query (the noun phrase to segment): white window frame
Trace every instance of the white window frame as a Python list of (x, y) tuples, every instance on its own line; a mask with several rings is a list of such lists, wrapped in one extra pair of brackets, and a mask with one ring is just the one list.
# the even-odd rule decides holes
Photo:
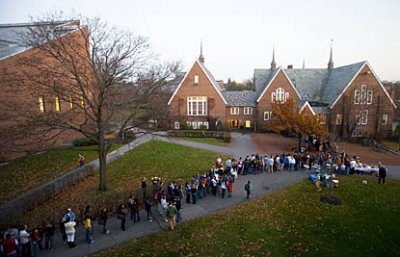
[(382, 125), (387, 125), (388, 121), (388, 114), (383, 114), (382, 119)]
[(368, 110), (362, 110), (361, 113), (362, 114), (356, 115), (356, 120), (358, 116), (358, 119), (357, 124), (360, 125), (367, 125), (368, 121)]
[(198, 129), (198, 123), (195, 121), (191, 123), (192, 125), (192, 129)]
[(195, 75), (194, 78), (194, 84), (197, 85), (199, 84), (199, 75)]
[(336, 125), (341, 125), (343, 121), (342, 120), (343, 117), (342, 114), (336, 114), (336, 122), (335, 120)]
[(179, 121), (175, 121), (174, 124), (174, 128), (178, 130), (180, 129), (180, 122)]
[(367, 91), (366, 87), (367, 89), (366, 85), (362, 85), (361, 88), (361, 104), (365, 104), (367, 101)]
[(360, 90), (355, 90), (354, 93), (354, 104), (360, 104)]
[(205, 125), (208, 130), (209, 128), (209, 123), (210, 122), (206, 121), (203, 123), (204, 127)]
[(230, 114), (233, 115), (239, 115), (240, 113), (240, 108), (238, 107), (230, 107)]
[(244, 115), (252, 115), (253, 113), (253, 107), (244, 107)]
[(276, 92), (276, 101), (279, 102), (285, 102), (285, 91), (282, 87), (278, 87), (280, 88), (277, 88), (275, 94)]
[(368, 104), (372, 104), (373, 95), (373, 91), (371, 90), (367, 90), (367, 94), (366, 103)]
[[(208, 111), (207, 108), (208, 108), (207, 101), (207, 97), (205, 96), (191, 96), (187, 98), (187, 112), (188, 116), (207, 116)], [(194, 108), (197, 111), (195, 112), (194, 113)]]

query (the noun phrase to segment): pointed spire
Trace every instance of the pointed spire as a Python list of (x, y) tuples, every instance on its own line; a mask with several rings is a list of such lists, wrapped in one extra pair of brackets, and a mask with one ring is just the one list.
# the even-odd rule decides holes
[(305, 69), (305, 57), (303, 57), (302, 69)]
[(200, 43), (200, 54), (198, 59), (203, 65), (204, 63), (204, 58), (203, 53), (202, 40)]
[(271, 65), (271, 69), (276, 69), (275, 54), (275, 47), (273, 47), (272, 60)]
[(333, 39), (331, 39), (331, 43), (330, 54), (330, 58), (328, 64), (328, 69), (332, 69), (334, 68), (333, 57), (333, 53), (332, 55), (333, 49)]

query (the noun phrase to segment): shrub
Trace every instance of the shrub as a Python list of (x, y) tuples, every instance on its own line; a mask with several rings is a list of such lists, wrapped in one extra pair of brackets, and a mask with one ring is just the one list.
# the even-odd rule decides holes
[(79, 138), (74, 140), (73, 143), (74, 146), (82, 146), (97, 145), (97, 142), (94, 140), (90, 138), (86, 137), (84, 138)]
[(224, 133), (223, 140), (225, 143), (230, 143), (231, 141), (231, 137), (230, 133)]

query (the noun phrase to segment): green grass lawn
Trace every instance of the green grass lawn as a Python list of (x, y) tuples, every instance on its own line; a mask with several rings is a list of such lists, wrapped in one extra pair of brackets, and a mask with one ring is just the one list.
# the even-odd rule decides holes
[(227, 147), (231, 144), (225, 142), (221, 139), (211, 138), (202, 138), (184, 137), (174, 137), (172, 138), (178, 139), (195, 142), (219, 146)]
[(111, 210), (115, 209), (120, 203), (126, 203), (128, 197), (134, 190), (139, 188), (142, 177), (146, 177), (150, 185), (151, 183), (150, 178), (156, 176), (161, 178), (165, 181), (175, 180), (180, 183), (189, 178), (194, 174), (208, 171), (219, 156), (225, 160), (228, 156), (209, 151), (164, 142), (156, 141), (150, 141), (127, 153), (111, 163), (107, 165), (108, 190), (105, 192), (98, 192), (99, 178), (99, 173), (88, 177), (81, 182), (67, 189), (68, 198), (62, 193), (42, 204), (24, 216), (22, 221), (28, 224), (32, 227), (43, 220), (58, 220), (66, 208), (72, 207), (79, 218), (85, 205), (90, 204), (96, 212), (101, 208), (107, 207)]
[[(57, 149), (50, 150), (42, 154), (30, 155), (11, 161), (8, 165), (0, 167), (0, 203), (10, 200), (24, 192), (28, 191), (56, 178), (73, 169), (78, 167), (78, 154), (83, 154), (88, 162), (97, 158), (96, 146), (85, 146), (83, 147), (57, 148)], [(121, 146), (119, 143), (112, 146), (111, 151), (115, 150)]]
[[(388, 180), (386, 185), (377, 185), (377, 178), (367, 177), (368, 185), (363, 185), (361, 177), (340, 177), (340, 187), (334, 190), (333, 195), (342, 200), (342, 205), (336, 206), (325, 204), (319, 201), (320, 195), (310, 181), (306, 180), (296, 183), (288, 188), (223, 211), (179, 225), (175, 231), (163, 231), (93, 255), (97, 257), (124, 256), (339, 256), (400, 256), (400, 180)], [(328, 193), (325, 187), (322, 194)]]
[(394, 141), (383, 141), (382, 144), (391, 149), (395, 151), (399, 151), (400, 149), (400, 142), (396, 141), (398, 142)]

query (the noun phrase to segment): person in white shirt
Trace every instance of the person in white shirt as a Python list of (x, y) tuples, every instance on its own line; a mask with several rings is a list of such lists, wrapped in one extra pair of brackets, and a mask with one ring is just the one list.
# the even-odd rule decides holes
[(22, 250), (22, 256), (31, 256), (31, 248), (30, 239), (30, 235), (27, 231), (27, 225), (25, 225), (23, 230), (21, 230), (19, 236), (21, 244)]

